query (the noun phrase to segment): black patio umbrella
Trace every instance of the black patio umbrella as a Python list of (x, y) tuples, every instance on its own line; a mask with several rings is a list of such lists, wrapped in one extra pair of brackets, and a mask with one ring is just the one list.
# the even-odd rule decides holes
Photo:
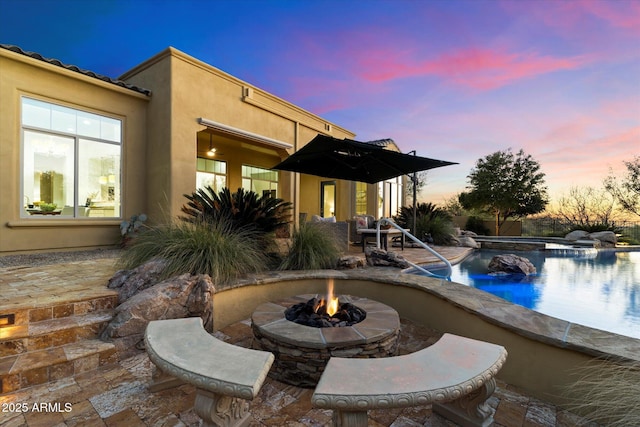
[(284, 170), (324, 177), (371, 183), (375, 183), (399, 176), (411, 174), (416, 172), (456, 164), (457, 163), (400, 153), (385, 149), (379, 145), (347, 139), (339, 139), (319, 134), (306, 145), (283, 161), (271, 169)]

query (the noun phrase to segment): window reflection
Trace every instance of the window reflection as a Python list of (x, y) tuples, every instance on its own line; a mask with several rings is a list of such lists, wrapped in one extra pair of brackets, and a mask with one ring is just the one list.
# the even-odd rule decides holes
[(277, 197), (278, 176), (278, 172), (268, 169), (246, 165), (242, 165), (242, 187), (246, 190), (252, 190), (260, 196), (268, 195), (272, 197)]
[(72, 217), (120, 217), (121, 183), (121, 122), (118, 120), (28, 98), (22, 98), (23, 149), (22, 167), (23, 175), (23, 216)]
[(196, 189), (204, 188), (210, 186), (217, 193), (221, 191), (226, 186), (226, 162), (222, 161), (203, 158), (198, 158), (197, 161), (196, 184)]

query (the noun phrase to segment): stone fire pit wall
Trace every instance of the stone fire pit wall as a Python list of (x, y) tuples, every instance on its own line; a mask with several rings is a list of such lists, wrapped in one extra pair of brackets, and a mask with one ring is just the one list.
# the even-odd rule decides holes
[(367, 315), (365, 320), (351, 326), (339, 327), (317, 328), (302, 325), (286, 320), (284, 313), (287, 308), (295, 304), (306, 301), (317, 296), (309, 294), (296, 296), (277, 303), (265, 303), (257, 307), (252, 316), (252, 327), (254, 335), (253, 348), (273, 352), (276, 357), (269, 374), (273, 379), (300, 387), (315, 387), (330, 357), (378, 358), (397, 355), (400, 324), (398, 313), (393, 308), (370, 299), (339, 295), (340, 303), (349, 302), (366, 311)]

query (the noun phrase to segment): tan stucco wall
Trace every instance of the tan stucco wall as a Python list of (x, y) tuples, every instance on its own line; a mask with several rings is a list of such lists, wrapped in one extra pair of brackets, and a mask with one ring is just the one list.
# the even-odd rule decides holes
[(125, 217), (144, 210), (145, 178), (144, 173), (145, 165), (144, 148), (146, 144), (146, 110), (147, 97), (140, 93), (4, 49), (0, 49), (0, 140), (0, 254), (27, 251), (69, 249), (113, 245), (119, 242), (119, 219), (21, 218), (21, 150), (20, 97), (24, 95), (49, 102), (120, 119), (123, 123), (123, 141), (122, 148), (123, 170), (122, 206)]
[[(159, 165), (151, 166), (148, 173), (149, 207), (168, 203), (167, 208), (171, 216), (178, 215), (185, 200), (183, 195), (195, 191), (196, 158), (209, 143), (202, 133), (207, 127), (198, 123), (198, 119), (202, 118), (265, 137), (290, 144), (293, 148), (288, 151), (238, 137), (230, 137), (215, 130), (207, 131), (213, 133), (214, 144), (222, 154), (216, 158), (227, 162), (227, 186), (233, 191), (241, 186), (241, 164), (271, 168), (322, 130), (340, 138), (353, 136), (353, 134), (295, 106), (175, 49), (169, 48), (122, 76), (127, 82), (152, 89), (155, 93), (149, 107), (150, 145), (164, 152), (148, 155), (152, 162), (157, 160)], [(298, 204), (299, 191), (294, 173), (281, 173), (279, 185), (279, 196), (296, 204), (296, 208), (304, 211), (304, 203)], [(311, 190), (304, 189), (303, 193), (314, 192), (319, 201), (319, 189)], [(195, 144), (200, 131), (200, 148)]]
[[(48, 219), (20, 218), (21, 169), (20, 148), (20, 95), (25, 94), (50, 102), (121, 119), (124, 125), (122, 187), (123, 219), (139, 213), (147, 213), (151, 224), (178, 216), (186, 195), (195, 190), (197, 157), (202, 154), (211, 132), (220, 152), (219, 159), (227, 162), (227, 186), (233, 191), (241, 186), (241, 164), (270, 168), (304, 145), (320, 132), (339, 138), (355, 138), (353, 133), (177, 50), (169, 47), (120, 77), (124, 81), (151, 90), (150, 96), (8, 50), (0, 50), (0, 153), (0, 253), (60, 249), (75, 249), (118, 244), (120, 219)], [(287, 172), (280, 172), (278, 196), (294, 203), (293, 220), (301, 213), (319, 214), (320, 179)], [(336, 215), (341, 221), (353, 215), (353, 184), (338, 180)], [(243, 136), (231, 135), (199, 123), (199, 117), (290, 145), (290, 149), (272, 146)]]
[[(428, 328), (498, 344), (504, 346), (508, 352), (508, 358), (504, 366), (498, 374), (498, 378), (539, 398), (560, 405), (579, 400), (582, 396), (572, 395), (568, 388), (576, 379), (576, 368), (594, 360), (594, 355), (553, 344), (551, 339), (536, 338), (534, 333), (518, 333), (486, 320), (480, 314), (483, 310), (481, 305), (474, 309), (456, 304), (432, 289), (446, 286), (449, 292), (458, 286), (461, 295), (470, 290), (466, 286), (450, 282), (441, 283), (436, 279), (405, 275), (407, 284), (403, 284), (401, 278), (389, 283), (380, 278), (369, 280), (362, 278), (335, 278), (335, 294), (352, 295), (374, 299), (390, 306), (397, 310), (401, 317), (409, 319)], [(254, 309), (264, 302), (281, 300), (293, 295), (325, 293), (328, 278), (313, 277), (313, 273), (296, 272), (299, 277), (276, 279), (270, 278), (232, 288), (218, 291), (213, 298), (214, 328), (218, 330), (250, 317)], [(344, 276), (339, 272), (335, 276)]]

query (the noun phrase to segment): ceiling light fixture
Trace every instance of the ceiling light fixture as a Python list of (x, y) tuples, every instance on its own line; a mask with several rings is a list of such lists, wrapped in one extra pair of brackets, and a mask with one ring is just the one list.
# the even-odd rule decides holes
[(207, 154), (207, 156), (211, 157), (215, 156), (216, 149), (213, 147), (212, 142), (212, 135), (210, 132), (210, 138), (209, 149), (206, 154)]

